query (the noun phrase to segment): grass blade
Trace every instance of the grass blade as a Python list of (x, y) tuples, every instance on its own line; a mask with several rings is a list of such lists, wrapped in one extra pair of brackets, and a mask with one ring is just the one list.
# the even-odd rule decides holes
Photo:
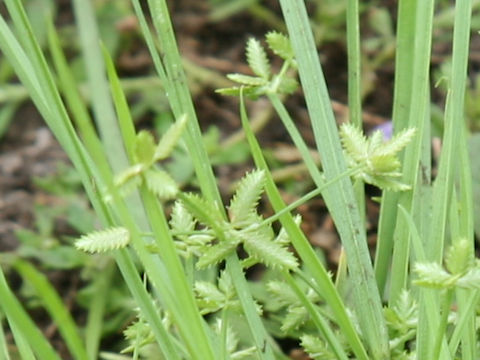
[(27, 314), (13, 294), (8, 286), (3, 273), (0, 268), (0, 296), (2, 300), (0, 305), (12, 328), (17, 333), (26, 341), (27, 341), (31, 349), (34, 350), (39, 360), (61, 360), (58, 354), (53, 349), (46, 339)]
[[(314, 278), (321, 290), (320, 294), (331, 308), (337, 322), (348, 340), (351, 347), (358, 359), (367, 360), (369, 358), (349, 317), (337, 291), (330, 277), (325, 269), (303, 233), (297, 225), (291, 214), (287, 212), (280, 217), (280, 221), (287, 232), (294, 247), (310, 273)], [(243, 101), (243, 97), (241, 97), (240, 111), (241, 115), (242, 125), (246, 134), (256, 166), (265, 172), (266, 178), (266, 191), (269, 199), (276, 213), (281, 212), (286, 206), (274, 182), (263, 155), (260, 147), (250, 127)]]
[[(382, 312), (382, 307), (365, 238), (365, 233), (351, 183), (349, 179), (343, 179), (331, 187), (325, 199), (339, 232), (346, 251), (355, 297), (355, 311), (360, 320), (362, 330), (370, 349), (372, 357), (376, 359), (383, 359), (388, 357), (389, 352), (387, 331)], [(327, 180), (333, 178), (346, 171), (346, 164), (344, 159), (333, 113), (306, 11), (303, 2), (288, 0), (280, 0), (282, 8), (298, 63), (300, 78), (303, 86), (317, 146), (322, 158), (322, 166)]]
[(79, 335), (78, 329), (69, 312), (65, 307), (62, 301), (46, 277), (35, 269), (30, 263), (18, 259), (14, 264), (14, 268), (17, 270), (24, 280), (29, 282), (33, 287), (50, 315), (58, 327), (60, 333), (64, 339), (67, 346), (72, 355), (77, 359), (88, 359), (84, 342)]

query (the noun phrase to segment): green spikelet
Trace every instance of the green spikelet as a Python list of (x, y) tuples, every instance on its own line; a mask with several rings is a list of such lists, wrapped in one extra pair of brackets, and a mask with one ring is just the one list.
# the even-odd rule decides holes
[(228, 210), (231, 223), (234, 225), (240, 225), (251, 220), (253, 214), (256, 216), (256, 208), (264, 187), (265, 181), (264, 171), (253, 171), (242, 178), (232, 199)]
[(446, 267), (450, 273), (455, 274), (462, 274), (469, 270), (468, 269), (472, 267), (474, 263), (473, 252), (472, 246), (468, 240), (463, 238), (454, 242), (451, 247), (447, 251), (445, 259), (445, 263)]
[(366, 138), (360, 129), (351, 124), (345, 123), (340, 127), (340, 135), (348, 163), (350, 167), (357, 170), (353, 177), (362, 180), (367, 183), (372, 184), (382, 189), (396, 191), (404, 191), (410, 189), (409, 185), (401, 183), (398, 179), (402, 176), (401, 171), (401, 163), (396, 155), (411, 141), (415, 133), (415, 129), (411, 128), (401, 132), (385, 143), (381, 131), (373, 132), (372, 137)]
[(178, 187), (175, 181), (168, 173), (162, 170), (150, 168), (151, 169), (146, 170), (144, 174), (145, 183), (149, 190), (163, 200), (173, 199), (178, 192)]
[(285, 247), (271, 240), (274, 240), (264, 232), (258, 231), (251, 232), (242, 234), (243, 242), (243, 246), (250, 256), (259, 261), (272, 268), (277, 268), (292, 269), (297, 267), (298, 263), (294, 255)]
[(100, 253), (126, 247), (130, 240), (130, 235), (128, 229), (121, 227), (116, 227), (104, 230), (93, 232), (83, 236), (75, 242), (75, 246), (80, 250), (91, 253)]
[(155, 150), (153, 157), (155, 161), (162, 160), (169, 156), (180, 139), (187, 124), (187, 116), (183, 115), (173, 124), (170, 127), (162, 137), (160, 141)]
[(333, 360), (337, 357), (330, 351), (326, 345), (320, 338), (310, 335), (305, 334), (301, 338), (301, 345), (310, 356), (312, 358), (316, 360)]
[(250, 38), (247, 43), (246, 52), (247, 57), (247, 61), (253, 72), (258, 76), (267, 80), (270, 76), (270, 64), (264, 49), (258, 40), (254, 38)]
[(266, 34), (266, 40), (269, 47), (273, 52), (284, 60), (289, 61), (293, 59), (295, 55), (289, 39), (284, 34), (277, 32), (273, 31)]

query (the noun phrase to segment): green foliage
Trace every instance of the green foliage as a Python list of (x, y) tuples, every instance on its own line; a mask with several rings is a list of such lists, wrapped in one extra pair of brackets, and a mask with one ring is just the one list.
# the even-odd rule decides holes
[[(226, 333), (225, 338), (226, 338), (225, 345), (226, 350), (229, 356), (232, 360), (236, 359), (240, 360), (245, 359), (251, 359), (256, 351), (256, 347), (251, 347), (247, 348), (239, 349), (240, 345), (239, 337), (235, 331), (233, 330), (232, 326), (227, 326), (225, 330)], [(224, 326), (222, 320), (217, 318), (214, 326), (214, 330), (217, 335), (221, 337), (223, 329)]]
[(207, 314), (216, 312), (222, 310), (233, 309), (237, 311), (241, 308), (232, 282), (230, 276), (224, 270), (220, 274), (217, 285), (206, 281), (199, 281), (195, 282), (194, 288), (198, 305), (202, 314)]
[(439, 264), (435, 262), (416, 263), (414, 269), (418, 277), (414, 282), (416, 285), (433, 288), (442, 289), (460, 288), (473, 290), (480, 289), (480, 263), (474, 261), (469, 242), (465, 239), (460, 239), (452, 244), (448, 250), (445, 257), (445, 269)]
[(303, 335), (301, 338), (301, 345), (309, 355), (312, 358), (316, 360), (332, 360), (337, 359), (334, 354), (330, 351), (326, 345), (320, 338), (310, 335)]
[(405, 344), (415, 338), (417, 332), (418, 322), (418, 305), (414, 299), (408, 291), (404, 290), (401, 294), (396, 304), (392, 307), (386, 307), (384, 310), (384, 314), (389, 331), (390, 345), (393, 354), (400, 359), (404, 354)]
[[(159, 349), (157, 343), (156, 343), (154, 334), (151, 328), (142, 315), (137, 311), (137, 317), (123, 332), (124, 338), (130, 344), (121, 351), (122, 354), (132, 353), (146, 360), (153, 360), (158, 358)], [(171, 317), (168, 312), (163, 312), (159, 310), (163, 325), (173, 333), (175, 331), (171, 327), (172, 324)]]
[(388, 141), (384, 142), (382, 132), (378, 130), (373, 133), (371, 137), (367, 139), (358, 128), (351, 124), (346, 123), (341, 126), (340, 133), (346, 156), (350, 167), (355, 170), (354, 177), (385, 190), (402, 191), (410, 189), (409, 185), (402, 183), (396, 179), (402, 176), (400, 171), (401, 165), (400, 161), (397, 156), (400, 151), (411, 141), (415, 133), (415, 129), (407, 129), (401, 132)]
[[(281, 328), (280, 328), (284, 333), (289, 334), (296, 330), (305, 331), (312, 325), (309, 323), (310, 319), (307, 310), (294, 292), (285, 283), (278, 281), (272, 281), (267, 284), (268, 292), (275, 298), (281, 308), (285, 308), (287, 314), (282, 317)], [(321, 300), (318, 295), (311, 289), (306, 289), (307, 297), (310, 301), (318, 306), (320, 305)]]
[[(264, 186), (264, 173), (260, 171), (252, 171), (243, 178), (238, 185), (237, 189), (230, 202), (229, 211), (229, 221), (224, 221), (218, 209), (213, 204), (194, 194), (187, 194), (182, 196), (182, 204), (176, 205), (171, 222), (174, 227), (177, 242), (179, 247), (188, 253), (195, 253), (199, 258), (195, 266), (200, 269), (214, 265), (222, 261), (241, 244), (249, 255), (251, 262), (260, 262), (270, 267), (280, 269), (295, 269), (298, 265), (297, 259), (286, 247), (285, 236), (281, 241), (274, 241), (274, 234), (269, 224), (264, 224), (256, 209)], [(180, 224), (184, 222), (189, 225), (189, 232), (197, 221), (205, 226), (201, 232), (186, 236), (181, 235)], [(178, 219), (181, 213), (185, 220)], [(185, 208), (191, 214), (185, 215)], [(215, 237), (210, 237), (213, 233)], [(187, 249), (192, 246), (191, 250)]]
[[(398, 30), (394, 35), (392, 18), (383, 7), (367, 12), (375, 36), (363, 44), (363, 49), (381, 51), (373, 59), (368, 52), (361, 70), (372, 73), (381, 62), (392, 57), (394, 45), (399, 45), (393, 118), (395, 129), (405, 129), (385, 143), (379, 131), (367, 139), (359, 129), (345, 124), (340, 131), (351, 176), (384, 189), (402, 193), (384, 192), (379, 236), (376, 266), (383, 261), (392, 286), (389, 292), (370, 271), (370, 258), (362, 235), (365, 229), (356, 213), (358, 198), (351, 197), (350, 183), (334, 191), (333, 186), (345, 180), (340, 168), (330, 171), (338, 176), (322, 189), (323, 178), (292, 122), (284, 122), (287, 115), (278, 95), (292, 93), (298, 86), (293, 73), (299, 68), (314, 131), (326, 172), (329, 166), (343, 163), (327, 92), (317, 58), (317, 50), (307, 30), (312, 25), (320, 42), (333, 40), (348, 21), (349, 35), (358, 36), (358, 0), (346, 3), (330, 0), (312, 6), (316, 25), (308, 21), (302, 1), (280, 0), (292, 41), (277, 31), (266, 34), (266, 46), (284, 62), (276, 74), (260, 41), (250, 38), (245, 53), (252, 73), (227, 76), (239, 86), (218, 91), (228, 95), (267, 96), (289, 130), (317, 187), (330, 209), (348, 254), (345, 267), (350, 271), (336, 283), (344, 296), (338, 295), (306, 238), (288, 214), (295, 206), (284, 208), (265, 221), (260, 214), (259, 204), (265, 185), (269, 196), (278, 191), (266, 166), (243, 177), (225, 212), (210, 165), (226, 162), (239, 148), (238, 162), (250, 156), (245, 146), (222, 152), (218, 136), (200, 136), (164, 1), (148, 1), (159, 39), (153, 39), (140, 10), (138, 15), (169, 102), (168, 106), (178, 119), (157, 143), (148, 131), (135, 132), (120, 84), (115, 83), (113, 63), (108, 65), (114, 101), (106, 90), (91, 99), (98, 129), (104, 134), (118, 134), (101, 140), (113, 169), (123, 169), (113, 180), (116, 187), (105, 199), (103, 185), (113, 183), (109, 165), (98, 160), (104, 152), (86, 144), (100, 140), (95, 133), (79, 138), (68, 114), (77, 112), (72, 105), (66, 112), (53, 79), (64, 79), (61, 71), (53, 77), (32, 34), (45, 38), (44, 18), (35, 16), (32, 32), (18, 0), (5, 0), (15, 33), (0, 16), (0, 47), (60, 141), (81, 174), (60, 184), (39, 180), (36, 184), (70, 197), (81, 179), (106, 230), (89, 233), (97, 221), (85, 206), (68, 205), (61, 210), (40, 206), (35, 209), (37, 233), (19, 230), (20, 247), (12, 254), (2, 255), (2, 265), (22, 264), (18, 257), (38, 260), (41, 267), (69, 269), (82, 266), (82, 281), (92, 281), (78, 293), (79, 303), (88, 309), (85, 335), (89, 358), (97, 358), (100, 334), (117, 332), (138, 305), (138, 317), (124, 333), (133, 359), (274, 359), (272, 336), (296, 338), (313, 359), (423, 359), (478, 358), (477, 320), (480, 283), (480, 264), (474, 257), (472, 234), (474, 212), (470, 202), (470, 176), (462, 127), (455, 121), (462, 116), (471, 4), (469, 0), (455, 3), (454, 57), (450, 69), (441, 163), (431, 199), (430, 178), (429, 52), (434, 1), (399, 2)], [(56, 358), (14, 299), (0, 270), (0, 306), (23, 357)], [(109, 49), (118, 49), (121, 34), (110, 26), (113, 11), (116, 17), (130, 6), (124, 1), (97, 4), (102, 10), (98, 22), (107, 34), (103, 37)], [(74, 249), (67, 239), (58, 239), (53, 230), (53, 221), (64, 209), (70, 226), (86, 234), (74, 243), (77, 248), (97, 255), (88, 257)], [(97, 40), (94, 21), (85, 17), (86, 2), (75, 0), (83, 40)], [(153, 232), (142, 238), (132, 236), (132, 251), (115, 251), (115, 259), (125, 282), (111, 276), (115, 265), (109, 254), (95, 254), (125, 247), (131, 242), (128, 229), (138, 228)], [(87, 70), (104, 68), (95, 46), (85, 50)], [(176, 183), (189, 183), (195, 169), (201, 194), (182, 194)], [(168, 226), (159, 200), (175, 199)], [(64, 339), (77, 338), (75, 326), (59, 321)], [(258, 263), (263, 264), (254, 281), (244, 277), (242, 270)], [(53, 293), (41, 277), (36, 277), (39, 293), (45, 300)], [(86, 71), (94, 91), (106, 86), (106, 80)], [(142, 202), (133, 206), (126, 196), (142, 186)], [(257, 1), (234, 1), (257, 12), (265, 7)], [(396, 215), (398, 206), (413, 219), (407, 228)], [(349, 101), (352, 118), (361, 118), (360, 104)], [(185, 130), (188, 152), (174, 148)], [(53, 319), (61, 318), (58, 303), (46, 307)], [(51, 4), (50, 0), (31, 0), (30, 14), (34, 17), (38, 4)], [(305, 270), (298, 270), (298, 259), (289, 248), (291, 239), (302, 260)], [(21, 288), (27, 305), (34, 303), (31, 289)], [(360, 59), (360, 52), (349, 45), (347, 57)], [(271, 223), (279, 218), (283, 226), (276, 236)], [(9, 348), (2, 333), (0, 337), (0, 351)], [(467, 95), (468, 106), (474, 108), (475, 93)], [(250, 298), (263, 291), (261, 306)], [(27, 279), (33, 267), (23, 267), (22, 279)], [(442, 266), (440, 262), (445, 244), (451, 240)], [(239, 261), (236, 253), (240, 247), (248, 257)], [(150, 281), (148, 287), (140, 280), (139, 271)], [(282, 202), (270, 199), (274, 209), (281, 208)], [(225, 260), (225, 270), (219, 273), (216, 265)], [(381, 295), (389, 302), (381, 313)], [(174, 162), (158, 164), (173, 154)], [(349, 60), (349, 71), (360, 75), (353, 65)], [(401, 152), (413, 138), (413, 143), (402, 156)], [(441, 291), (412, 288), (411, 284)], [(370, 88), (353, 96), (361, 98)], [(452, 10), (444, 0), (442, 9)], [(111, 359), (123, 356), (110, 354)]]
[(166, 158), (170, 155), (180, 139), (187, 124), (187, 116), (183, 115), (173, 124), (169, 128), (162, 137), (159, 142), (155, 150), (153, 157), (154, 161), (160, 161)]
[(171, 153), (178, 142), (185, 128), (187, 120), (185, 114), (170, 126), (156, 146), (152, 135), (147, 131), (142, 130), (137, 134), (134, 144), (134, 154), (133, 159), (135, 163), (120, 173), (115, 178), (115, 184), (119, 189), (121, 195), (127, 196), (143, 184), (155, 195), (163, 200), (174, 199), (178, 191), (178, 186), (173, 178), (167, 172), (163, 170), (155, 163), (168, 157)]
[(254, 74), (263, 79), (268, 80), (270, 73), (270, 64), (265, 51), (259, 41), (253, 38), (251, 38), (247, 41), (246, 52), (247, 61)]
[(289, 40), (286, 36), (277, 32), (273, 31), (266, 34), (266, 41), (269, 47), (276, 55), (280, 57), (285, 61), (294, 61), (295, 55), (293, 49)]
[(240, 74), (228, 74), (227, 77), (231, 80), (241, 85), (236, 87), (218, 89), (217, 92), (226, 95), (239, 96), (241, 87), (244, 94), (250, 98), (255, 99), (262, 95), (271, 93), (286, 94), (294, 93), (298, 86), (297, 80), (287, 74), (290, 68), (296, 69), (296, 63), (293, 50), (288, 37), (278, 32), (271, 31), (266, 36), (266, 41), (268, 46), (272, 52), (284, 60), (283, 65), (279, 73), (272, 75), (270, 63), (264, 48), (258, 40), (251, 38), (247, 41), (246, 50), (246, 56), (248, 64), (256, 76)]
[(265, 181), (263, 173), (259, 171), (260, 172), (252, 172), (250, 175), (243, 178), (238, 185), (235, 193), (230, 203), (228, 210), (229, 217), (232, 224), (241, 227), (246, 223), (256, 219), (258, 216), (256, 210), (264, 187)]

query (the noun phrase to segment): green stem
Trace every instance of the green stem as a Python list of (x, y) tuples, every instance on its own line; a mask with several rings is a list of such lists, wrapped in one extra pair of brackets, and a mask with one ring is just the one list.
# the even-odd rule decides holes
[(349, 359), (342, 346), (330, 327), (326, 320), (322, 317), (314, 305), (308, 298), (300, 288), (296, 281), (289, 273), (284, 271), (282, 275), (288, 284), (292, 289), (298, 297), (302, 304), (307, 310), (314, 323), (326, 341), (331, 347), (331, 349), (334, 353), (337, 359), (345, 360)]
[(259, 225), (260, 227), (274, 222), (284, 215), (285, 213), (290, 212), (315, 197), (319, 195), (323, 192), (330, 186), (338, 181), (343, 178), (351, 176), (357, 173), (359, 169), (357, 168), (353, 168), (348, 170), (344, 173), (326, 182), (320, 187), (315, 189), (304, 195), (299, 199), (293, 202), (278, 212), (266, 219)]

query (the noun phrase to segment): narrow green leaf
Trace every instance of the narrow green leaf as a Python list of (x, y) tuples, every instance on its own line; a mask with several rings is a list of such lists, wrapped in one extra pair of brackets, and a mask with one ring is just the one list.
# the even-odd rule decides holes
[[(303, 233), (295, 222), (291, 214), (287, 212), (280, 217), (281, 222), (289, 236), (292, 244), (307, 268), (315, 279), (327, 303), (331, 308), (337, 322), (342, 330), (346, 335), (348, 341), (358, 359), (368, 360), (369, 358), (356, 330), (355, 329), (337, 290), (334, 285), (328, 273), (325, 269)], [(286, 206), (274, 182), (262, 153), (259, 143), (255, 137), (248, 121), (243, 97), (240, 95), (240, 111), (242, 123), (253, 157), (258, 168), (265, 171), (266, 181), (266, 191), (274, 209), (278, 213), (283, 210)]]
[(19, 272), (23, 279), (31, 284), (50, 315), (58, 327), (59, 331), (66, 343), (70, 352), (76, 359), (83, 360), (87, 360), (88, 356), (85, 350), (85, 345), (79, 334), (79, 330), (74, 321), (70, 313), (64, 305), (62, 300), (53, 287), (47, 278), (27, 262), (18, 259), (14, 264), (15, 269)]
[(21, 334), (24, 340), (27, 340), (30, 346), (37, 356), (39, 360), (61, 360), (60, 356), (55, 352), (51, 345), (29, 316), (11, 290), (8, 286), (3, 272), (0, 268), (0, 293), (2, 300), (0, 303), (0, 307), (14, 330), (14, 334)]

